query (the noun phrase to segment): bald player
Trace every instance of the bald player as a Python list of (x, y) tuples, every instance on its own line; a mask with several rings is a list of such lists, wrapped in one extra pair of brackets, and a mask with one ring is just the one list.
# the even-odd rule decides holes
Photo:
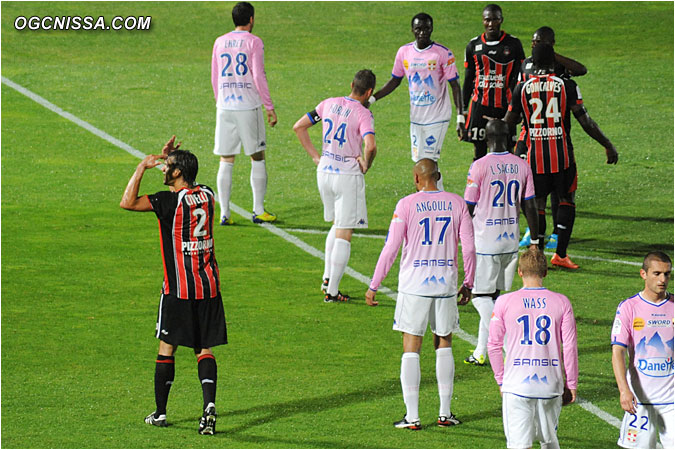
[[(475, 256), (473, 226), (467, 205), (459, 195), (439, 190), (436, 184), (439, 176), (436, 162), (426, 158), (418, 161), (413, 168), (414, 180), (417, 192), (401, 199), (396, 206), (384, 247), (378, 260), (370, 286), (365, 296), (367, 305), (377, 306), (376, 292), (389, 271), (397, 256), (399, 248), (404, 245), (400, 262), (398, 292), (393, 329), (403, 334), (403, 351), (400, 376), (406, 412), (402, 420), (394, 423), (394, 427), (419, 430), (421, 426), (418, 408), (420, 379), (420, 350), (428, 323), (434, 336), (434, 345), (436, 352), (436, 371), (440, 402), (437, 426), (446, 427), (461, 423), (450, 410), (455, 368), (452, 350), (452, 333), (458, 329), (457, 296), (461, 305), (470, 301), (474, 278)], [(458, 280), (457, 261), (459, 241), (462, 246), (464, 278), (461, 288), (457, 288)]]

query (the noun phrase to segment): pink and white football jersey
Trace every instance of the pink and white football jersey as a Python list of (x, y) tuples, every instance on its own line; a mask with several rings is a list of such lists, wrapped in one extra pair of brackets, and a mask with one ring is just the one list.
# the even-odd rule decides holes
[[(552, 398), (562, 394), (566, 378), (569, 389), (576, 389), (578, 381), (578, 358), (576, 325), (571, 304), (567, 297), (543, 288), (525, 288), (500, 296), (496, 301), (489, 327), (488, 350), (489, 358), (497, 383), (502, 386), (502, 391), (529, 398)], [(502, 357), (502, 345), (506, 347), (506, 359)]]
[(239, 31), (235, 30), (217, 38), (214, 44), (212, 56), (212, 83), (216, 104), (219, 109), (234, 110), (247, 110), (254, 109), (263, 104), (267, 110), (273, 110), (274, 106), (270, 97), (264, 66), (264, 49), (262, 39), (246, 31)]
[(323, 121), (322, 142), (322, 155), (316, 171), (340, 174), (361, 174), (361, 170), (356, 158), (362, 155), (362, 146), (363, 138), (368, 134), (375, 134), (373, 114), (358, 101), (348, 97), (336, 97), (323, 100), (316, 108), (317, 118), (308, 113), (311, 123), (316, 123), (319, 119)]
[(459, 78), (455, 63), (455, 58), (451, 50), (437, 43), (432, 43), (429, 47), (419, 50), (414, 42), (401, 46), (397, 53), (392, 72), (392, 76), (398, 78), (407, 77), (409, 85), (410, 105), (410, 121), (417, 124), (424, 125), (449, 121), (452, 111), (447, 84), (448, 82)]
[(403, 248), (400, 265), (398, 291), (403, 293), (431, 297), (447, 297), (457, 294), (458, 271), (457, 267), (458, 245), (461, 241), (464, 270), (464, 286), (473, 287), (475, 264), (475, 257), (473, 229), (468, 209), (460, 196), (453, 193), (442, 191), (421, 191), (403, 198), (398, 203), (395, 210), (384, 247), (378, 260), (370, 286), (374, 291), (378, 288), (389, 271), (403, 242)]
[(532, 172), (530, 166), (521, 158), (508, 152), (498, 153), (490, 152), (485, 156), (473, 162), (469, 170), (464, 197), (467, 203), (475, 205), (473, 222), (476, 242), (476, 253), (481, 254), (492, 255), (518, 252), (520, 237), (519, 221), (521, 202), (535, 197), (535, 193)]
[(657, 304), (649, 302), (638, 293), (634, 296), (620, 303), (617, 310), (611, 334), (611, 345), (620, 345), (627, 348), (630, 358), (630, 364), (627, 370), (628, 382), (639, 403), (644, 404), (673, 404), (674, 400), (673, 377), (674, 370), (673, 359), (673, 343), (674, 339), (673, 322), (674, 313), (673, 302), (673, 295), (669, 294), (666, 299)]

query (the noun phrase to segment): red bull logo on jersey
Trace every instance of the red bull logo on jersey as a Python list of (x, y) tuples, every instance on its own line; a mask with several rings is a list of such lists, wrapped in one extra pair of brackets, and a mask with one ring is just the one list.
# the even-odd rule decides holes
[(663, 357), (658, 357), (638, 359), (637, 364), (637, 369), (643, 374), (650, 377), (668, 377), (673, 375), (674, 365), (672, 356), (667, 358)]

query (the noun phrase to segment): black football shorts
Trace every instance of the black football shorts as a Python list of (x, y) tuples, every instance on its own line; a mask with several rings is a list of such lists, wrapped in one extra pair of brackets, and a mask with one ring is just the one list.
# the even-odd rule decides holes
[(189, 347), (197, 350), (227, 344), (227, 336), (226, 323), (221, 295), (219, 292), (217, 297), (199, 300), (189, 299), (180, 299), (171, 294), (161, 294), (156, 329), (156, 337), (161, 340), (171, 345)]

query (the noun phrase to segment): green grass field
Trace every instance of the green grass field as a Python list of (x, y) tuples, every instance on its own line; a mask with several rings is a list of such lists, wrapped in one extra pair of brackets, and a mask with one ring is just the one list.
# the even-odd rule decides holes
[[(216, 240), (230, 344), (214, 349), (219, 363), (218, 434), (209, 439), (196, 433), (202, 398), (194, 358), (187, 348), (177, 353), (177, 374), (169, 402), (169, 429), (147, 427), (142, 418), (154, 409), (153, 377), (157, 343), (153, 336), (162, 269), (155, 215), (130, 213), (119, 208), (119, 200), (138, 159), (2, 84), (2, 435), (3, 448), (503, 448), (500, 396), (490, 370), (460, 363), (473, 347), (461, 338), (454, 339), (456, 370), (452, 411), (465, 423), (447, 430), (433, 426), (438, 412), (433, 349), (429, 338), (423, 347), (420, 409), (424, 430), (415, 433), (391, 427), (404, 411), (399, 380), (401, 337), (390, 329), (395, 302), (382, 295), (378, 309), (364, 305), (365, 284), (346, 275), (340, 288), (356, 297), (349, 305), (324, 304), (318, 289), (324, 262), (237, 214), (237, 226), (217, 230)], [(609, 332), (617, 303), (643, 288), (636, 264), (649, 249), (673, 251), (673, 3), (511, 2), (504, 4), (504, 30), (521, 38), (528, 55), (531, 32), (545, 24), (557, 30), (556, 51), (585, 63), (590, 73), (578, 80), (588, 111), (620, 151), (619, 165), (606, 166), (604, 151), (575, 124), (572, 131), (579, 168), (578, 212), (570, 252), (582, 268), (574, 273), (552, 268), (545, 284), (571, 298), (579, 326), (580, 396), (616, 418), (622, 417), (610, 361)], [(173, 133), (201, 158), (199, 182), (215, 187), (217, 160), (212, 154), (215, 111), (210, 80), (210, 61), (213, 39), (231, 29), (230, 11), (233, 3), (69, 2), (2, 2), (2, 75), (145, 154), (157, 151)], [(322, 217), (313, 166), (291, 130), (293, 122), (327, 96), (346, 95), (354, 72), (365, 67), (377, 73), (378, 87), (388, 81), (397, 47), (413, 39), (408, 27), (412, 16), (422, 10), (434, 16), (434, 39), (452, 49), (460, 61), (467, 42), (481, 32), (482, 2), (256, 2), (256, 33), (265, 41), (267, 75), (280, 123), (268, 132), (268, 209), (279, 215), (279, 229), (329, 230)], [(407, 87), (403, 86), (373, 107), (379, 152), (367, 179), (370, 235), (385, 235), (396, 200), (413, 191), (409, 153)], [(15, 18), (35, 16), (152, 16), (151, 31), (16, 31)], [(559, 431), (561, 447), (615, 448), (619, 430), (575, 404), (562, 410)], [(445, 188), (462, 194), (473, 147), (455, 141), (449, 133), (441, 159)], [(384, 240), (355, 237), (349, 266), (369, 278)], [(247, 210), (251, 207), (248, 160), (238, 158), (231, 202)], [(468, 305), (460, 309), (462, 329), (475, 336), (479, 315)], [(160, 171), (148, 172), (140, 190), (148, 194), (163, 189)], [(292, 231), (293, 235), (323, 252), (324, 236)], [(396, 288), (397, 265), (384, 284)]]

